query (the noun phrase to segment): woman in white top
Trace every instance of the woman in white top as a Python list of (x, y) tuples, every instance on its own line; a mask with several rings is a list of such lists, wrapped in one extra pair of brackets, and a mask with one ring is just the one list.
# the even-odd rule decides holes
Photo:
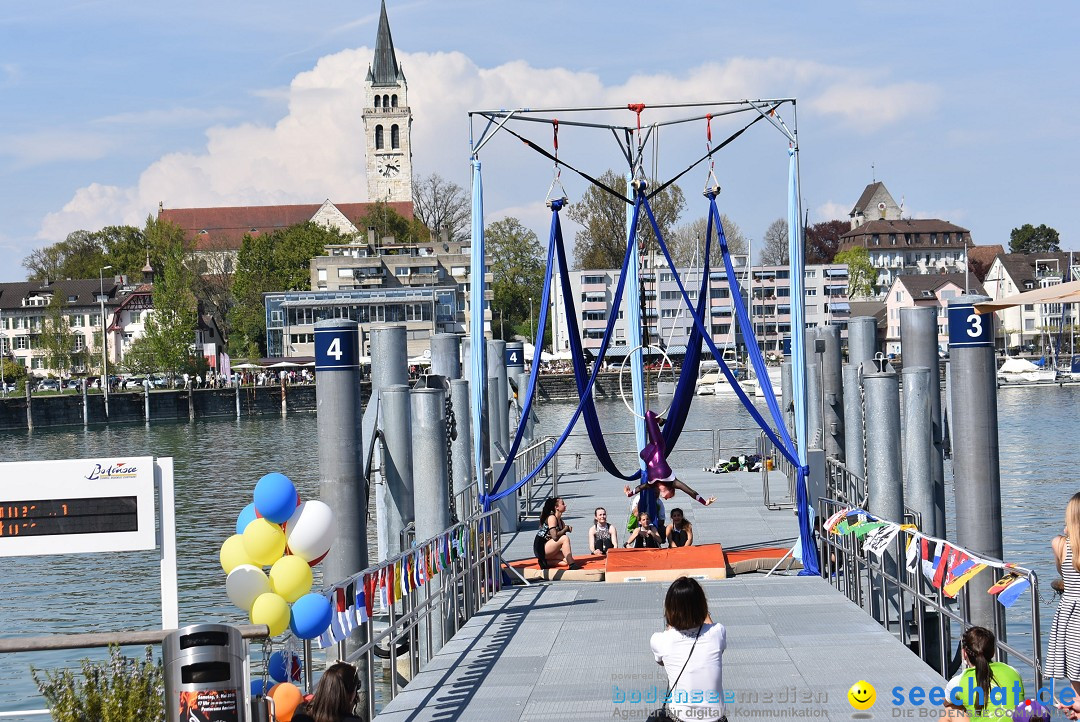
[(674, 581), (668, 589), (665, 600), (665, 630), (652, 635), (650, 644), (655, 660), (664, 667), (671, 687), (669, 710), (678, 720), (724, 720), (722, 673), (722, 656), (726, 646), (726, 630), (722, 624), (712, 623), (704, 590), (696, 580), (683, 576)]

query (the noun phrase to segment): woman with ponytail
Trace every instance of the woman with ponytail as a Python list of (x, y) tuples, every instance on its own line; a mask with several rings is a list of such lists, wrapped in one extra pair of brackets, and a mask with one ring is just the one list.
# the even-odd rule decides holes
[(980, 627), (971, 627), (962, 635), (961, 648), (965, 668), (949, 682), (945, 689), (946, 697), (945, 707), (965, 711), (971, 720), (1011, 720), (1013, 711), (1024, 699), (1023, 681), (1018, 672), (1008, 664), (993, 661), (996, 650), (996, 638), (990, 630)]
[(1075, 692), (1080, 695), (1080, 492), (1072, 496), (1066, 506), (1064, 534), (1056, 537), (1051, 542), (1057, 566), (1064, 588), (1054, 617), (1045, 660), (1045, 673), (1048, 678), (1069, 679)]

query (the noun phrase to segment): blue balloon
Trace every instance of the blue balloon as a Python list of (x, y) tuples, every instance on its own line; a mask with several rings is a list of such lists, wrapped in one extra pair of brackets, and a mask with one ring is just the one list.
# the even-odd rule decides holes
[(237, 519), (236, 528), (236, 534), (243, 534), (244, 531), (249, 523), (257, 518), (256, 511), (254, 503), (249, 503), (240, 513)]
[(330, 601), (325, 597), (316, 593), (310, 593), (303, 596), (293, 603), (291, 611), (290, 627), (294, 634), (301, 639), (314, 639), (321, 635), (330, 625), (333, 613)]
[(268, 661), (267, 671), (270, 678), (278, 683), (290, 681), (296, 681), (300, 680), (302, 669), (302, 663), (300, 657), (294, 653), (291, 655), (292, 661), (291, 667), (292, 669), (291, 679), (289, 676), (286, 665), (287, 658), (285, 653), (281, 651), (273, 652)]
[(260, 678), (251, 680), (251, 697), (264, 696), (266, 692), (266, 687), (263, 680)]
[(298, 503), (297, 491), (293, 483), (285, 475), (275, 472), (264, 476), (257, 482), (254, 492), (254, 504), (260, 515), (269, 521), (279, 525), (286, 522), (295, 510)]

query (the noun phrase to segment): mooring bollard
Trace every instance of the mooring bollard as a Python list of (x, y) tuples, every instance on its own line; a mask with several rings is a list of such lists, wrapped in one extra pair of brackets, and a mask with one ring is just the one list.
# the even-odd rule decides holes
[(925, 367), (929, 374), (929, 420), (932, 447), (930, 451), (930, 466), (933, 496), (933, 519), (922, 517), (926, 532), (943, 539), (946, 535), (941, 394), (940, 363), (938, 345), (938, 322), (937, 309), (929, 307), (900, 308), (900, 323), (902, 354), (905, 367)]

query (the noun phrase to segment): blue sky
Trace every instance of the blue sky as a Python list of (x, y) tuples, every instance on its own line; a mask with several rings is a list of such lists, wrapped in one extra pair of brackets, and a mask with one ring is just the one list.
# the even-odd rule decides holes
[[(1080, 104), (1075, 37), (1080, 9), (1064, 1), (1020, 6), (989, 3), (620, 3), (553, 0), (543, 3), (414, 0), (388, 3), (391, 26), (414, 110), (414, 162), (418, 176), (436, 172), (468, 187), (468, 109), (556, 105), (573, 106), (795, 96), (799, 101), (803, 196), (812, 221), (844, 217), (874, 172), (913, 217), (942, 217), (971, 229), (976, 244), (1007, 243), (1011, 227), (1045, 222), (1061, 231), (1064, 247), (1080, 250), (1080, 225), (1073, 210), (1078, 147), (1070, 132)], [(379, 10), (376, 0), (303, 4), (276, 0), (161, 4), (115, 1), (5, 4), (0, 23), (0, 281), (23, 279), (21, 261), (30, 251), (78, 229), (125, 222), (138, 224), (162, 202), (168, 207), (365, 200), (366, 190), (359, 107)], [(754, 240), (785, 210), (785, 143), (761, 124), (718, 159), (722, 209)], [(546, 237), (542, 202), (551, 178), (550, 164), (501, 137), (483, 152), (487, 220), (511, 213)], [(615, 145), (563, 130), (563, 156), (597, 173), (619, 165)], [(659, 175), (687, 164), (705, 149), (701, 124), (661, 138)], [(705, 170), (686, 177), (687, 221), (705, 214), (698, 192)], [(571, 201), (585, 190), (579, 182), (566, 180)]]

